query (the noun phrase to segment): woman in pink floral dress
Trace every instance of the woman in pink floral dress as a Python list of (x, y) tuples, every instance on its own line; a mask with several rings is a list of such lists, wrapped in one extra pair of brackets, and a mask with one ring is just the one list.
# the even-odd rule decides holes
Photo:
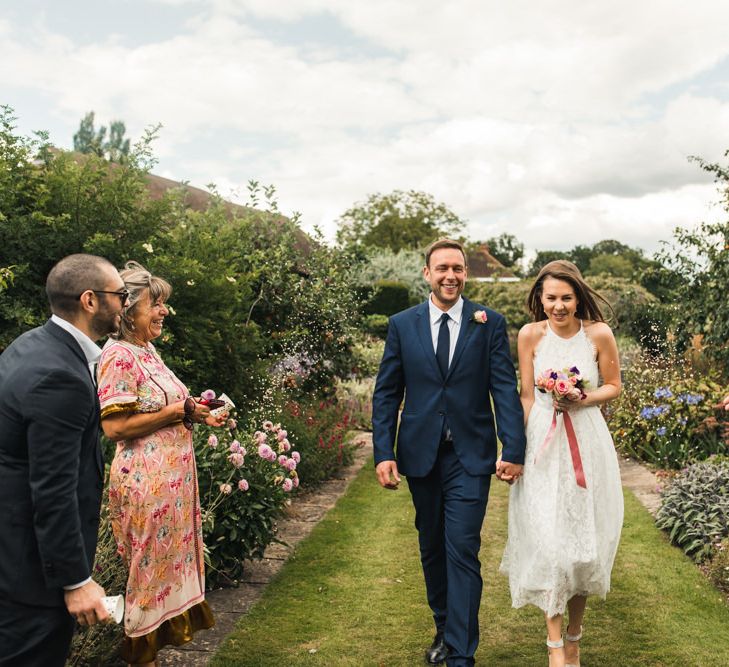
[(215, 621), (204, 597), (204, 565), (200, 507), (192, 435), (192, 421), (220, 427), (226, 418), (210, 416), (209, 409), (190, 398), (187, 388), (161, 360), (150, 341), (161, 335), (164, 317), (169, 313), (165, 303), (171, 292), (170, 285), (135, 263), (130, 263), (120, 274), (131, 294), (117, 339), (106, 342), (99, 364), (98, 383), (103, 431), (117, 446), (110, 474), (109, 506), (112, 525), (119, 551), (129, 567), (125, 613), (125, 639), (120, 655), (132, 665), (155, 665), (157, 650), (167, 644), (179, 645), (190, 640), (195, 630), (211, 628)]

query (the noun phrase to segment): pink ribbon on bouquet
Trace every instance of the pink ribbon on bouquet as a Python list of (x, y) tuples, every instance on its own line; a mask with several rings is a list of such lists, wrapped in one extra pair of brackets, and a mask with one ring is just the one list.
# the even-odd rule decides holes
[[(563, 420), (570, 450), (577, 485), (586, 489), (586, 482), (578, 443), (572, 422), (568, 412), (561, 412), (563, 415)], [(555, 408), (553, 415), (551, 424), (547, 434), (535, 458), (534, 462), (536, 463), (539, 457), (546, 449), (554, 438), (556, 432), (557, 422), (557, 411)]]

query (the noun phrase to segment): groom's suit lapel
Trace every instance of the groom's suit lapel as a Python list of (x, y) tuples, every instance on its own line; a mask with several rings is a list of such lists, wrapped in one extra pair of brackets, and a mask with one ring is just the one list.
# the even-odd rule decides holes
[(429, 311), (429, 301), (426, 301), (416, 310), (417, 322), (416, 326), (421, 345), (422, 345), (424, 354), (432, 368), (433, 372), (439, 376), (442, 375), (438, 367), (433, 347)]
[(468, 300), (464, 299), (459, 334), (454, 353), (453, 358), (449, 366), (447, 378), (452, 374), (475, 328), (475, 324), (473, 320), (474, 304)]

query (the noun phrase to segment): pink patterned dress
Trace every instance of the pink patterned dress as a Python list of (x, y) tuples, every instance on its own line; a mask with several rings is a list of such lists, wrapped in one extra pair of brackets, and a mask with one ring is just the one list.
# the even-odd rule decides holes
[[(195, 630), (212, 627), (214, 620), (204, 597), (204, 567), (201, 516), (192, 434), (178, 421), (146, 436), (118, 442), (110, 473), (109, 507), (112, 526), (119, 551), (129, 567), (124, 623), (126, 638), (121, 657), (132, 663), (153, 661), (158, 648), (166, 644), (178, 645), (190, 640)], [(99, 362), (98, 387), (102, 418), (115, 412), (150, 413), (188, 397), (189, 391), (165, 365), (151, 344), (142, 347), (123, 341), (108, 340)]]

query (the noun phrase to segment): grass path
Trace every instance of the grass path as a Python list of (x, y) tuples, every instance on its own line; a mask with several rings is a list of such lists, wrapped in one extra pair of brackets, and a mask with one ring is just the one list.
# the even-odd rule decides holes
[[(425, 599), (410, 498), (406, 487), (392, 493), (378, 489), (371, 464), (364, 468), (347, 493), (297, 550), (254, 608), (240, 622), (212, 660), (213, 667), (352, 666), (410, 666), (422, 664), (423, 651), (432, 639), (433, 623)], [(715, 667), (729, 664), (729, 609), (688, 559), (668, 542), (630, 492), (626, 492), (626, 519), (620, 548), (613, 575), (613, 590), (605, 601), (589, 599), (582, 653), (583, 667)], [(494, 481), (484, 528), (481, 558), (485, 589), (480, 613), (481, 641), (475, 660), (481, 666), (519, 667), (546, 666), (542, 612), (533, 607), (512, 610), (506, 580), (496, 572), (505, 541), (508, 488)]]

